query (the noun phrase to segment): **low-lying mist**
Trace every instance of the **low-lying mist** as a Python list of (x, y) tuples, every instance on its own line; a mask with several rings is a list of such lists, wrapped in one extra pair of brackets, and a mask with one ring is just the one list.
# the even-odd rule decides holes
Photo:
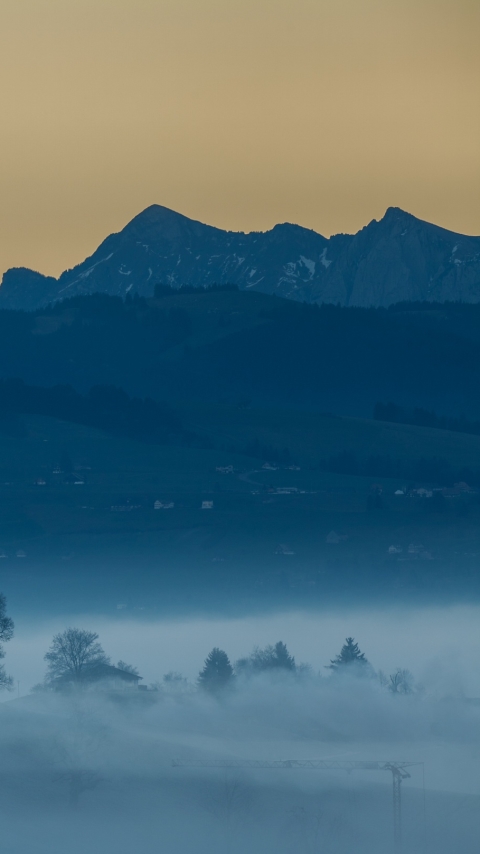
[[(191, 619), (151, 623), (121, 615), (115, 620), (72, 617), (28, 629), (19, 622), (7, 656), (8, 668), (20, 682), (22, 696), (0, 706), (1, 793), (3, 850), (17, 854), (59, 854), (89, 851), (98, 854), (221, 852), (336, 854), (393, 852), (392, 777), (390, 771), (226, 768), (175, 767), (173, 760), (255, 759), (260, 760), (310, 759), (413, 762), (403, 783), (403, 851), (412, 854), (476, 853), (480, 831), (480, 706), (472, 701), (478, 686), (478, 609), (461, 607), (413, 612), (297, 613), (229, 620)], [(25, 688), (44, 677), (43, 657), (54, 633), (71, 623), (96, 630), (107, 653), (137, 666), (146, 684), (156, 683), (156, 690), (79, 688), (67, 692), (45, 691), (25, 694)], [(311, 669), (239, 675), (230, 689), (212, 694), (198, 688), (197, 675), (212, 646), (224, 648), (232, 660), (282, 638), (298, 662), (309, 662)], [(375, 675), (334, 674), (325, 667), (338, 652), (346, 635), (354, 635), (376, 672), (409, 667), (415, 678), (412, 694), (392, 693)], [(162, 679), (169, 671), (180, 671), (184, 679)]]
[(8, 647), (8, 669), (20, 685), (19, 695), (24, 695), (42, 678), (45, 668), (43, 657), (54, 633), (69, 625), (79, 625), (97, 632), (106, 651), (116, 659), (121, 659), (136, 665), (145, 684), (158, 681), (168, 671), (178, 671), (191, 681), (195, 680), (206, 656), (213, 647), (222, 647), (233, 661), (250, 652), (254, 645), (262, 646), (282, 639), (298, 662), (306, 662), (317, 672), (328, 673), (325, 669), (347, 635), (353, 635), (376, 670), (390, 672), (397, 667), (409, 668), (417, 680), (430, 685), (442, 695), (480, 696), (480, 661), (478, 657), (478, 627), (480, 623), (480, 605), (457, 605), (452, 607), (352, 609), (313, 611), (297, 611), (232, 618), (219, 615), (215, 618), (202, 616), (153, 620), (142, 617), (141, 613), (120, 609), (116, 618), (87, 614), (68, 614), (60, 618), (17, 618), (15, 635)]

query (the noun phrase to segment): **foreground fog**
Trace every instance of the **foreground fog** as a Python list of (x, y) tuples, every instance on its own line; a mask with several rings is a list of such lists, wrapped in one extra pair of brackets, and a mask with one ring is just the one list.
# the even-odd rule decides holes
[(234, 690), (217, 699), (186, 687), (154, 692), (105, 692), (81, 690), (69, 694), (35, 694), (3, 704), (0, 710), (1, 801), (3, 850), (23, 854), (58, 854), (87, 851), (109, 854), (168, 852), (286, 852), (364, 852), (370, 854), (393, 851), (391, 773), (382, 771), (250, 770), (194, 769), (172, 766), (172, 760), (243, 758), (265, 759), (306, 758), (412, 761), (425, 764), (425, 791), (422, 765), (411, 767), (411, 778), (402, 782), (404, 851), (446, 854), (457, 850), (469, 854), (478, 850), (480, 708), (459, 699), (444, 700), (427, 695), (393, 696), (372, 680), (352, 677), (334, 679), (275, 674), (239, 681)]
[[(460, 607), (442, 610), (274, 615), (231, 620), (190, 619), (152, 623), (121, 615), (116, 620), (72, 617), (28, 629), (19, 621), (5, 661), (20, 686), (0, 707), (0, 775), (3, 850), (17, 854), (56, 854), (90, 852), (101, 854), (216, 852), (264, 854), (350, 854), (351, 850), (373, 854), (393, 852), (392, 777), (390, 771), (220, 768), (174, 767), (172, 760), (256, 759), (261, 760), (310, 759), (413, 762), (403, 786), (403, 854), (476, 853), (480, 834), (480, 705), (473, 700), (478, 694), (478, 608)], [(43, 656), (54, 633), (69, 623), (97, 630), (107, 654), (137, 666), (146, 684), (157, 683), (157, 691), (78, 689), (68, 692), (27, 693), (27, 688), (44, 676)], [(260, 646), (283, 639), (298, 662), (309, 662), (312, 670), (239, 676), (231, 689), (212, 696), (198, 689), (195, 678), (212, 646), (225, 648), (232, 661)], [(408, 695), (391, 694), (375, 676), (333, 675), (325, 667), (349, 634), (355, 636), (376, 671), (407, 667), (415, 676), (415, 690)], [(163, 675), (173, 670), (183, 673), (185, 681), (164, 682)]]

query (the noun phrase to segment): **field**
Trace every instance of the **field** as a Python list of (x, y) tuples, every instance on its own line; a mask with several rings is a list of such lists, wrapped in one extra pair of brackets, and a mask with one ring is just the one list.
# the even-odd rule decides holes
[[(476, 493), (446, 502), (442, 513), (430, 513), (428, 500), (394, 495), (404, 483), (396, 479), (339, 475), (319, 470), (318, 461), (337, 451), (354, 449), (361, 457), (375, 452), (399, 456), (414, 448), (417, 455), (444, 456), (455, 466), (480, 466), (480, 438), (441, 431), (303, 413), (261, 412), (218, 405), (214, 407), (191, 407), (181, 410), (185, 423), (211, 438), (215, 447), (207, 449), (144, 444), (73, 424), (40, 417), (25, 417), (26, 437), (2, 437), (0, 452), (0, 586), (13, 594), (21, 588), (29, 607), (55, 587), (60, 608), (68, 597), (98, 608), (128, 606), (150, 609), (199, 602), (207, 608), (229, 596), (231, 609), (265, 604), (318, 602), (326, 598), (366, 594), (376, 596), (432, 595), (441, 599), (455, 586), (460, 597), (477, 593), (480, 505)], [(231, 451), (254, 439), (273, 447), (289, 449), (295, 464), (263, 467), (264, 460)], [(380, 506), (372, 506), (371, 494), (382, 487)], [(71, 460), (71, 472), (57, 471), (64, 457)], [(154, 510), (154, 501), (175, 506)], [(224, 474), (216, 469), (231, 466), (234, 470)], [(203, 501), (213, 502), (213, 508), (202, 509)], [(388, 553), (392, 544), (401, 551)]]
[(308, 466), (318, 464), (322, 459), (344, 451), (354, 451), (361, 458), (365, 459), (372, 455), (388, 455), (395, 458), (406, 459), (425, 457), (440, 457), (449, 461), (453, 467), (480, 467), (480, 437), (443, 430), (355, 418), (299, 411), (277, 410), (263, 410), (224, 405), (189, 405), (180, 408), (186, 425), (192, 429), (212, 437), (215, 443), (226, 447), (233, 445), (238, 447), (257, 439), (262, 443), (279, 449), (288, 448), (294, 458)]

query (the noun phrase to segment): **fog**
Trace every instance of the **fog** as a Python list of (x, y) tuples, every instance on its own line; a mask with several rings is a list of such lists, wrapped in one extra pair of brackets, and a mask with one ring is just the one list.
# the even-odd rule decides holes
[(146, 684), (156, 681), (169, 671), (178, 671), (191, 680), (195, 680), (205, 657), (214, 645), (225, 649), (232, 662), (249, 652), (254, 645), (263, 646), (280, 639), (285, 642), (298, 662), (307, 662), (316, 671), (322, 671), (336, 653), (347, 635), (353, 635), (375, 668), (389, 673), (397, 667), (409, 668), (418, 680), (436, 684), (441, 692), (480, 698), (480, 661), (478, 657), (478, 628), (480, 624), (480, 604), (434, 608), (414, 607), (348, 608), (258, 614), (236, 618), (202, 616), (153, 620), (120, 608), (116, 617), (73, 613), (60, 617), (40, 619), (24, 616), (16, 619), (16, 633), (8, 648), (8, 669), (20, 683), (20, 695), (26, 694), (42, 677), (45, 669), (43, 657), (54, 633), (69, 625), (78, 625), (98, 632), (104, 647), (110, 655), (136, 665)]
[[(290, 613), (229, 619), (190, 618), (152, 622), (120, 612), (116, 619), (71, 614), (60, 620), (17, 623), (16, 636), (7, 649), (6, 667), (20, 682), (20, 698), (14, 696), (0, 706), (2, 849), (15, 854), (81, 852), (128, 854), (132, 852), (227, 852), (332, 854), (393, 852), (392, 777), (390, 771), (223, 768), (176, 767), (171, 761), (235, 759), (279, 760), (304, 759), (412, 762), (402, 786), (403, 854), (477, 852), (480, 827), (480, 706), (471, 700), (479, 696), (478, 607), (460, 606), (448, 609)], [(45, 675), (43, 656), (55, 632), (70, 624), (96, 630), (107, 654), (137, 666), (146, 684), (160, 683), (157, 691), (83, 689), (64, 694), (60, 692), (27, 693)], [(233, 662), (253, 649), (283, 639), (298, 663), (309, 662), (311, 671), (239, 677), (231, 689), (213, 697), (197, 688), (196, 677), (212, 646), (224, 648)], [(414, 673), (415, 691), (405, 696), (390, 693), (375, 676), (337, 676), (325, 668), (348, 635), (354, 635), (376, 671), (407, 667)], [(161, 677), (173, 669), (183, 674), (187, 681), (166, 684)]]

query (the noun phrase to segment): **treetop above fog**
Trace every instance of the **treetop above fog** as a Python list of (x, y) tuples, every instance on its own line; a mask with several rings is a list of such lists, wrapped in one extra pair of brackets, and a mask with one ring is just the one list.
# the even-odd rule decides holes
[(80, 678), (86, 669), (102, 664), (109, 664), (110, 660), (106, 655), (101, 645), (98, 641), (98, 633), (75, 628), (67, 628), (66, 630), (55, 635), (49, 650), (44, 657), (48, 665), (47, 680), (51, 681), (55, 679), (68, 677), (74, 679)]
[(362, 668), (370, 666), (365, 654), (361, 652), (359, 646), (352, 637), (347, 637), (345, 643), (342, 647), (340, 653), (335, 656), (326, 667), (329, 669), (337, 672), (349, 666), (358, 666)]

